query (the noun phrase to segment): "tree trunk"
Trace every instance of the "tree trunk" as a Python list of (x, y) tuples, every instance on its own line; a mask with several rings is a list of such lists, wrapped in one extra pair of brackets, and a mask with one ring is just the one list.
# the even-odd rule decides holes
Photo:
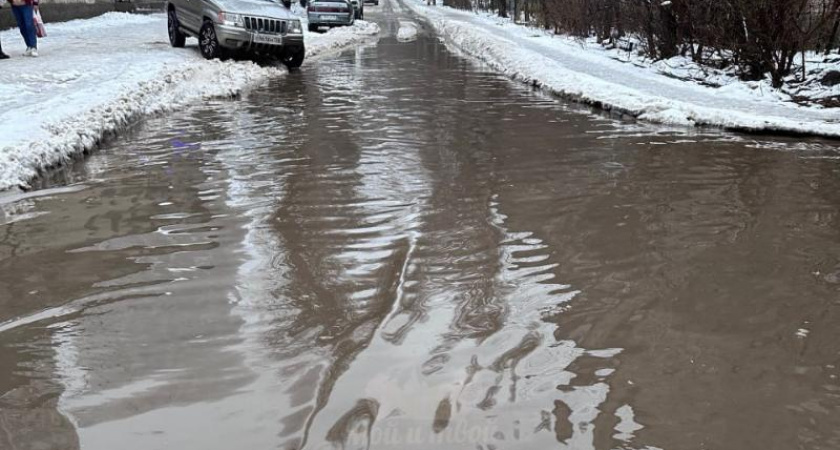
[(659, 12), (661, 27), (661, 33), (659, 47), (659, 57), (665, 59), (670, 58), (677, 55), (677, 22), (674, 14), (670, 6), (663, 6), (659, 5)]
[(777, 89), (782, 87), (783, 83), (783, 77), (781, 74), (779, 69), (774, 67), (771, 71), (772, 86)]
[(804, 49), (801, 53), (801, 60), (802, 80), (805, 81), (806, 79), (807, 74), (806, 69), (806, 58)]
[(829, 54), (831, 50), (838, 33), (838, 28), (840, 28), (840, 16), (838, 16), (834, 23), (831, 33), (829, 35), (827, 42), (826, 41), (825, 55)]
[(547, 2), (547, 0), (539, 0), (540, 14), (542, 15), (543, 25), (546, 30), (550, 29), (551, 25), (551, 21), (549, 17), (549, 12)]

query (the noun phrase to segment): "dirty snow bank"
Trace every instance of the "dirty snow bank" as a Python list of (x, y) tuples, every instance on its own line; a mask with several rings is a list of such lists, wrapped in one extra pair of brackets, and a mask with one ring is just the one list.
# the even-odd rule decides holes
[(652, 67), (640, 67), (617, 60), (602, 52), (589, 51), (585, 46), (566, 38), (553, 36), (542, 30), (515, 24), (508, 20), (440, 6), (434, 7), (425, 6), (421, 0), (404, 0), (405, 4), (417, 14), (427, 19), (450, 47), (476, 58), (514, 79), (545, 88), (554, 93), (593, 105), (631, 115), (646, 121), (692, 126), (705, 125), (748, 131), (771, 131), (840, 137), (840, 109), (801, 106), (789, 100), (789, 96), (772, 91), (761, 92), (738, 85), (715, 88), (674, 78), (657, 72)]
[[(36, 59), (18, 56), (25, 48), (14, 29), (0, 33), (4, 48), (14, 58), (2, 62), (2, 78), (0, 82), (0, 191), (17, 186), (23, 187), (42, 170), (58, 165), (95, 147), (103, 138), (148, 115), (178, 109), (200, 99), (233, 96), (268, 77), (285, 73), (285, 69), (260, 66), (251, 62), (206, 61), (201, 58), (194, 40), (188, 40), (187, 49), (169, 48), (165, 15), (138, 15), (110, 13), (96, 18), (50, 25), (49, 36), (40, 42), (41, 57)], [(307, 58), (314, 58), (369, 39), (380, 31), (374, 23), (358, 22), (355, 26), (337, 29), (323, 35), (306, 34)]]

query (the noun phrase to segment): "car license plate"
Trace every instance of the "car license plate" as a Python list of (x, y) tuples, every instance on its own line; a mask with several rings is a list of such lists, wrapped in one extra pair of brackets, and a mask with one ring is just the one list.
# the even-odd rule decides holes
[(328, 21), (334, 21), (338, 20), (338, 17), (334, 15), (326, 15), (321, 17), (323, 18), (321, 19)]
[(278, 45), (282, 45), (283, 41), (282, 37), (273, 35), (261, 34), (253, 34), (253, 42), (256, 43)]

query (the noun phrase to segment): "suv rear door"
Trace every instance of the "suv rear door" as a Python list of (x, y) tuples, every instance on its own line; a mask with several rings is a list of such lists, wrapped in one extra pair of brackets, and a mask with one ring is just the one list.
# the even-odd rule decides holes
[(169, 0), (175, 7), (180, 24), (195, 33), (199, 31), (201, 24), (200, 16), (202, 8), (202, 0)]

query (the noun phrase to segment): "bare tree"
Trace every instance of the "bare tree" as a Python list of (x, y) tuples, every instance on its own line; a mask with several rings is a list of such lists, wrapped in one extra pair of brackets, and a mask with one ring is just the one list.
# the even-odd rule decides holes
[[(796, 65), (796, 56), (811, 50), (829, 50), (835, 47), (840, 29), (840, 0), (514, 0), (513, 11), (516, 20), (520, 20), (522, 13), (532, 24), (576, 37), (596, 37), (602, 42), (612, 42), (628, 34), (642, 43), (641, 48), (651, 59), (661, 59), (688, 54), (697, 63), (737, 67), (744, 78), (759, 79), (769, 74), (775, 87), (781, 86)], [(472, 0), (472, 6), (478, 9), (496, 10), (499, 16), (507, 17), (509, 10), (508, 0)], [(469, 0), (446, 0), (447, 4), (469, 4)]]

